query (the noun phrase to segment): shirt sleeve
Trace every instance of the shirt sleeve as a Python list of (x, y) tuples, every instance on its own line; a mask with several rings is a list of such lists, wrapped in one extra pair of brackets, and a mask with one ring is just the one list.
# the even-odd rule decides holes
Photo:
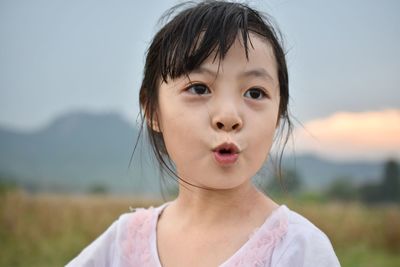
[(117, 231), (117, 220), (102, 234), (94, 241), (88, 246), (75, 258), (66, 265), (66, 267), (102, 267), (111, 266), (110, 262), (111, 263), (115, 248), (115, 242)]
[(326, 235), (318, 230), (314, 230), (312, 231), (306, 231), (306, 233), (297, 234), (291, 237), (281, 248), (281, 252), (276, 262), (273, 266), (280, 267), (285, 267), (289, 266), (294, 267), (311, 267), (315, 266), (322, 267), (340, 267), (340, 264), (331, 244)]

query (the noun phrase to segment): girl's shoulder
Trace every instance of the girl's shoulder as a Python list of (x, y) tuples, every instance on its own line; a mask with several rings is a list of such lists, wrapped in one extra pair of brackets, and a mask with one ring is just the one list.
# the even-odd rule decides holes
[(68, 267), (79, 266), (132, 266), (132, 262), (136, 262), (138, 258), (143, 263), (151, 261), (152, 255), (151, 240), (153, 237), (157, 218), (160, 211), (164, 205), (156, 208), (139, 208), (123, 214), (103, 233), (80, 253), (77, 257), (67, 264)]
[(335, 267), (340, 265), (331, 243), (326, 234), (306, 218), (296, 212), (291, 210), (284, 206), (287, 219), (287, 228), (286, 233), (282, 239), (275, 248), (273, 257), (272, 258), (272, 266), (314, 266)]
[(139, 208), (131, 209), (131, 212), (128, 212), (121, 215), (120, 216), (116, 222), (118, 230), (122, 230), (127, 231), (131, 233), (135, 233), (139, 231), (139, 230), (143, 231), (143, 228), (149, 228), (150, 224), (152, 220), (156, 215), (159, 208), (150, 207), (148, 208)]

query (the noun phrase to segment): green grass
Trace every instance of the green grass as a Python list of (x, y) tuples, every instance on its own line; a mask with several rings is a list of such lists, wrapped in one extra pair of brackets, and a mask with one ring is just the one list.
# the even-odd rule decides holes
[(386, 251), (379, 248), (372, 248), (367, 246), (363, 244), (354, 244), (350, 246), (340, 247), (336, 248), (336, 252), (341, 262), (342, 266), (347, 267), (400, 267), (400, 256), (394, 252)]
[[(129, 207), (147, 207), (151, 205), (158, 206), (160, 202), (149, 200), (117, 197), (100, 196), (65, 196), (43, 195), (30, 195), (17, 191), (0, 194), (0, 266), (38, 266), (42, 267), (51, 266), (63, 266), (108, 227), (121, 213), (129, 211)], [(292, 209), (297, 211), (308, 218), (326, 233), (330, 238), (343, 267), (389, 267), (400, 266), (400, 210), (398, 206), (391, 206), (368, 207), (357, 203), (340, 203), (291, 200), (287, 198), (284, 202)]]

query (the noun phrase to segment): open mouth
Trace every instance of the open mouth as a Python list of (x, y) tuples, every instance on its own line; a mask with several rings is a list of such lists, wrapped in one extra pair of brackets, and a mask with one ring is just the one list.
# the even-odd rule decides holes
[(227, 165), (232, 164), (236, 162), (238, 158), (239, 151), (238, 147), (234, 144), (229, 144), (225, 143), (213, 149), (214, 153), (214, 157), (217, 162), (222, 165)]
[(232, 154), (233, 153), (231, 149), (221, 149), (217, 151), (219, 153), (223, 155), (228, 154)]
[(234, 154), (239, 153), (239, 149), (238, 148), (235, 144), (231, 143), (224, 143), (220, 145), (213, 149), (214, 152), (217, 152), (221, 154)]

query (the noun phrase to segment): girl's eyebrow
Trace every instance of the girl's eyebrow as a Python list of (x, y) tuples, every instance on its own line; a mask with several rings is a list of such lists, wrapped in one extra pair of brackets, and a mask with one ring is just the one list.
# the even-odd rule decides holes
[(274, 82), (274, 80), (272, 77), (265, 68), (259, 67), (261, 68), (257, 68), (245, 71), (239, 76), (243, 77), (247, 77), (252, 76), (262, 78), (268, 80), (272, 82)]
[(217, 76), (217, 72), (207, 68), (203, 66), (201, 66), (197, 68), (192, 71), (191, 73), (198, 74), (207, 74), (211, 76)]
[[(265, 79), (271, 82), (274, 82), (274, 80), (267, 70), (265, 68), (261, 67), (260, 68), (256, 68), (244, 71), (238, 76), (241, 78), (246, 78), (251, 76)], [(215, 71), (203, 66), (201, 66), (192, 71), (192, 73), (197, 74), (206, 74), (211, 76), (216, 77), (218, 73)]]

